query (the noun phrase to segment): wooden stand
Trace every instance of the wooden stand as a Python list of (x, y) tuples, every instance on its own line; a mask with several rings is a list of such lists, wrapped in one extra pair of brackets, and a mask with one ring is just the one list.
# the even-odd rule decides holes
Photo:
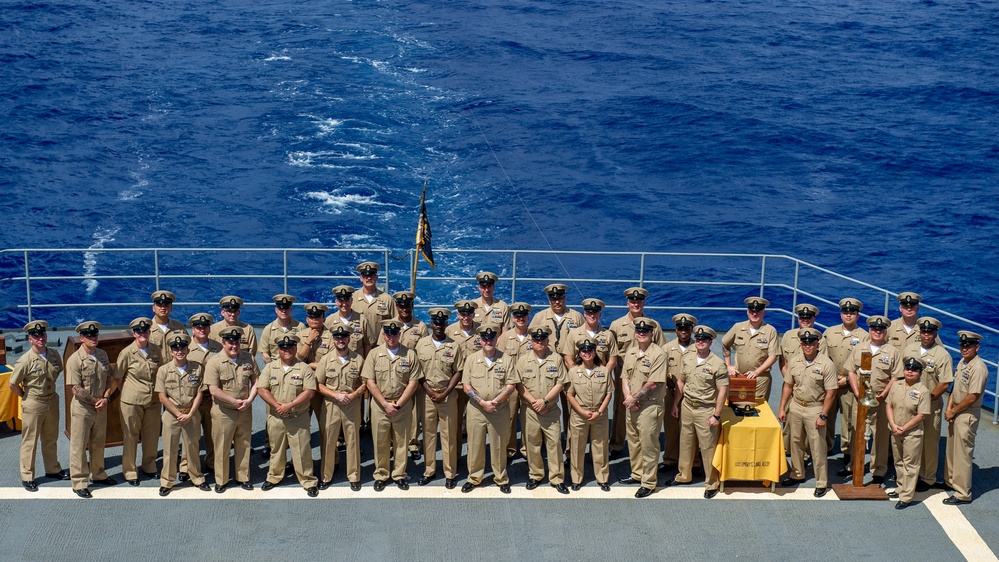
[(866, 444), (865, 434), (868, 409), (858, 398), (856, 407), (857, 413), (854, 430), (854, 439), (852, 455), (852, 482), (847, 484), (835, 484), (831, 487), (840, 500), (888, 500), (887, 494), (881, 486), (874, 484), (864, 485)]

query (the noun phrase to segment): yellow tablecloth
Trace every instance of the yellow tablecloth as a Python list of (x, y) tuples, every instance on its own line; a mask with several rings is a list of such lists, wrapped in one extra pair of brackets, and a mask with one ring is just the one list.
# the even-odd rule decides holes
[(0, 365), (0, 422), (8, 422), (8, 425), (14, 429), (19, 430), (21, 417), (20, 408), (20, 399), (10, 390), (9, 383), (12, 372), (12, 368), (5, 365)]
[(762, 403), (757, 405), (759, 416), (753, 417), (737, 417), (730, 407), (726, 406), (722, 414), (722, 428), (718, 446), (716, 446), (712, 463), (715, 468), (719, 470), (721, 480), (760, 481), (777, 482), (783, 473), (787, 471), (787, 464), (780, 425), (768, 404)]

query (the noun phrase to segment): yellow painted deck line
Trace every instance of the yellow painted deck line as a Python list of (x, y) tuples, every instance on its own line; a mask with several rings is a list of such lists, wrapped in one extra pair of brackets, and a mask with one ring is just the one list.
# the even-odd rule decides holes
[(958, 506), (943, 505), (943, 500), (948, 497), (946, 493), (939, 493), (927, 498), (923, 502), (931, 513), (954, 544), (968, 561), (995, 561), (999, 560), (979, 534), (964, 515)]

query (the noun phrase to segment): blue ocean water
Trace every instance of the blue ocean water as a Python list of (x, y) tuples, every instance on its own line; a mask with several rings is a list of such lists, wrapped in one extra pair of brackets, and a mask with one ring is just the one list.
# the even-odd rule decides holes
[[(11, 1), (0, 4), (1, 209), (6, 218), (1, 247), (367, 247), (410, 248), (424, 180), (437, 248), (604, 250), (775, 253), (791, 255), (896, 291), (918, 290), (930, 304), (999, 327), (995, 248), (999, 155), (999, 9), (997, 2), (884, 1), (788, 2), (769, 0), (583, 2), (574, 0), (453, 2), (355, 1)], [(99, 254), (51, 267), (69, 276), (126, 267), (112, 255)], [(692, 297), (706, 304), (731, 304), (731, 295), (707, 292)], [(0, 310), (0, 327), (19, 327), (22, 314)], [(0, 276), (18, 275), (16, 260), (2, 260)]]

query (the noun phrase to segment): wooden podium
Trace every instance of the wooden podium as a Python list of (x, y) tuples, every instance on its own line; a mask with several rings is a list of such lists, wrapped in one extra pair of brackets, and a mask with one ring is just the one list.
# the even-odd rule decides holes
[[(99, 335), (98, 348), (106, 352), (112, 367), (112, 374), (116, 368), (116, 361), (120, 352), (134, 341), (132, 334), (126, 331), (118, 332), (103, 332)], [(113, 395), (108, 410), (105, 447), (122, 445), (123, 433), (121, 426), (120, 405), (120, 390)], [(65, 434), (69, 438), (71, 423), (71, 403), (73, 399), (73, 393), (64, 376), (65, 406)], [(63, 355), (64, 366), (71, 355), (77, 351), (81, 345), (80, 336), (70, 336), (67, 340)]]

